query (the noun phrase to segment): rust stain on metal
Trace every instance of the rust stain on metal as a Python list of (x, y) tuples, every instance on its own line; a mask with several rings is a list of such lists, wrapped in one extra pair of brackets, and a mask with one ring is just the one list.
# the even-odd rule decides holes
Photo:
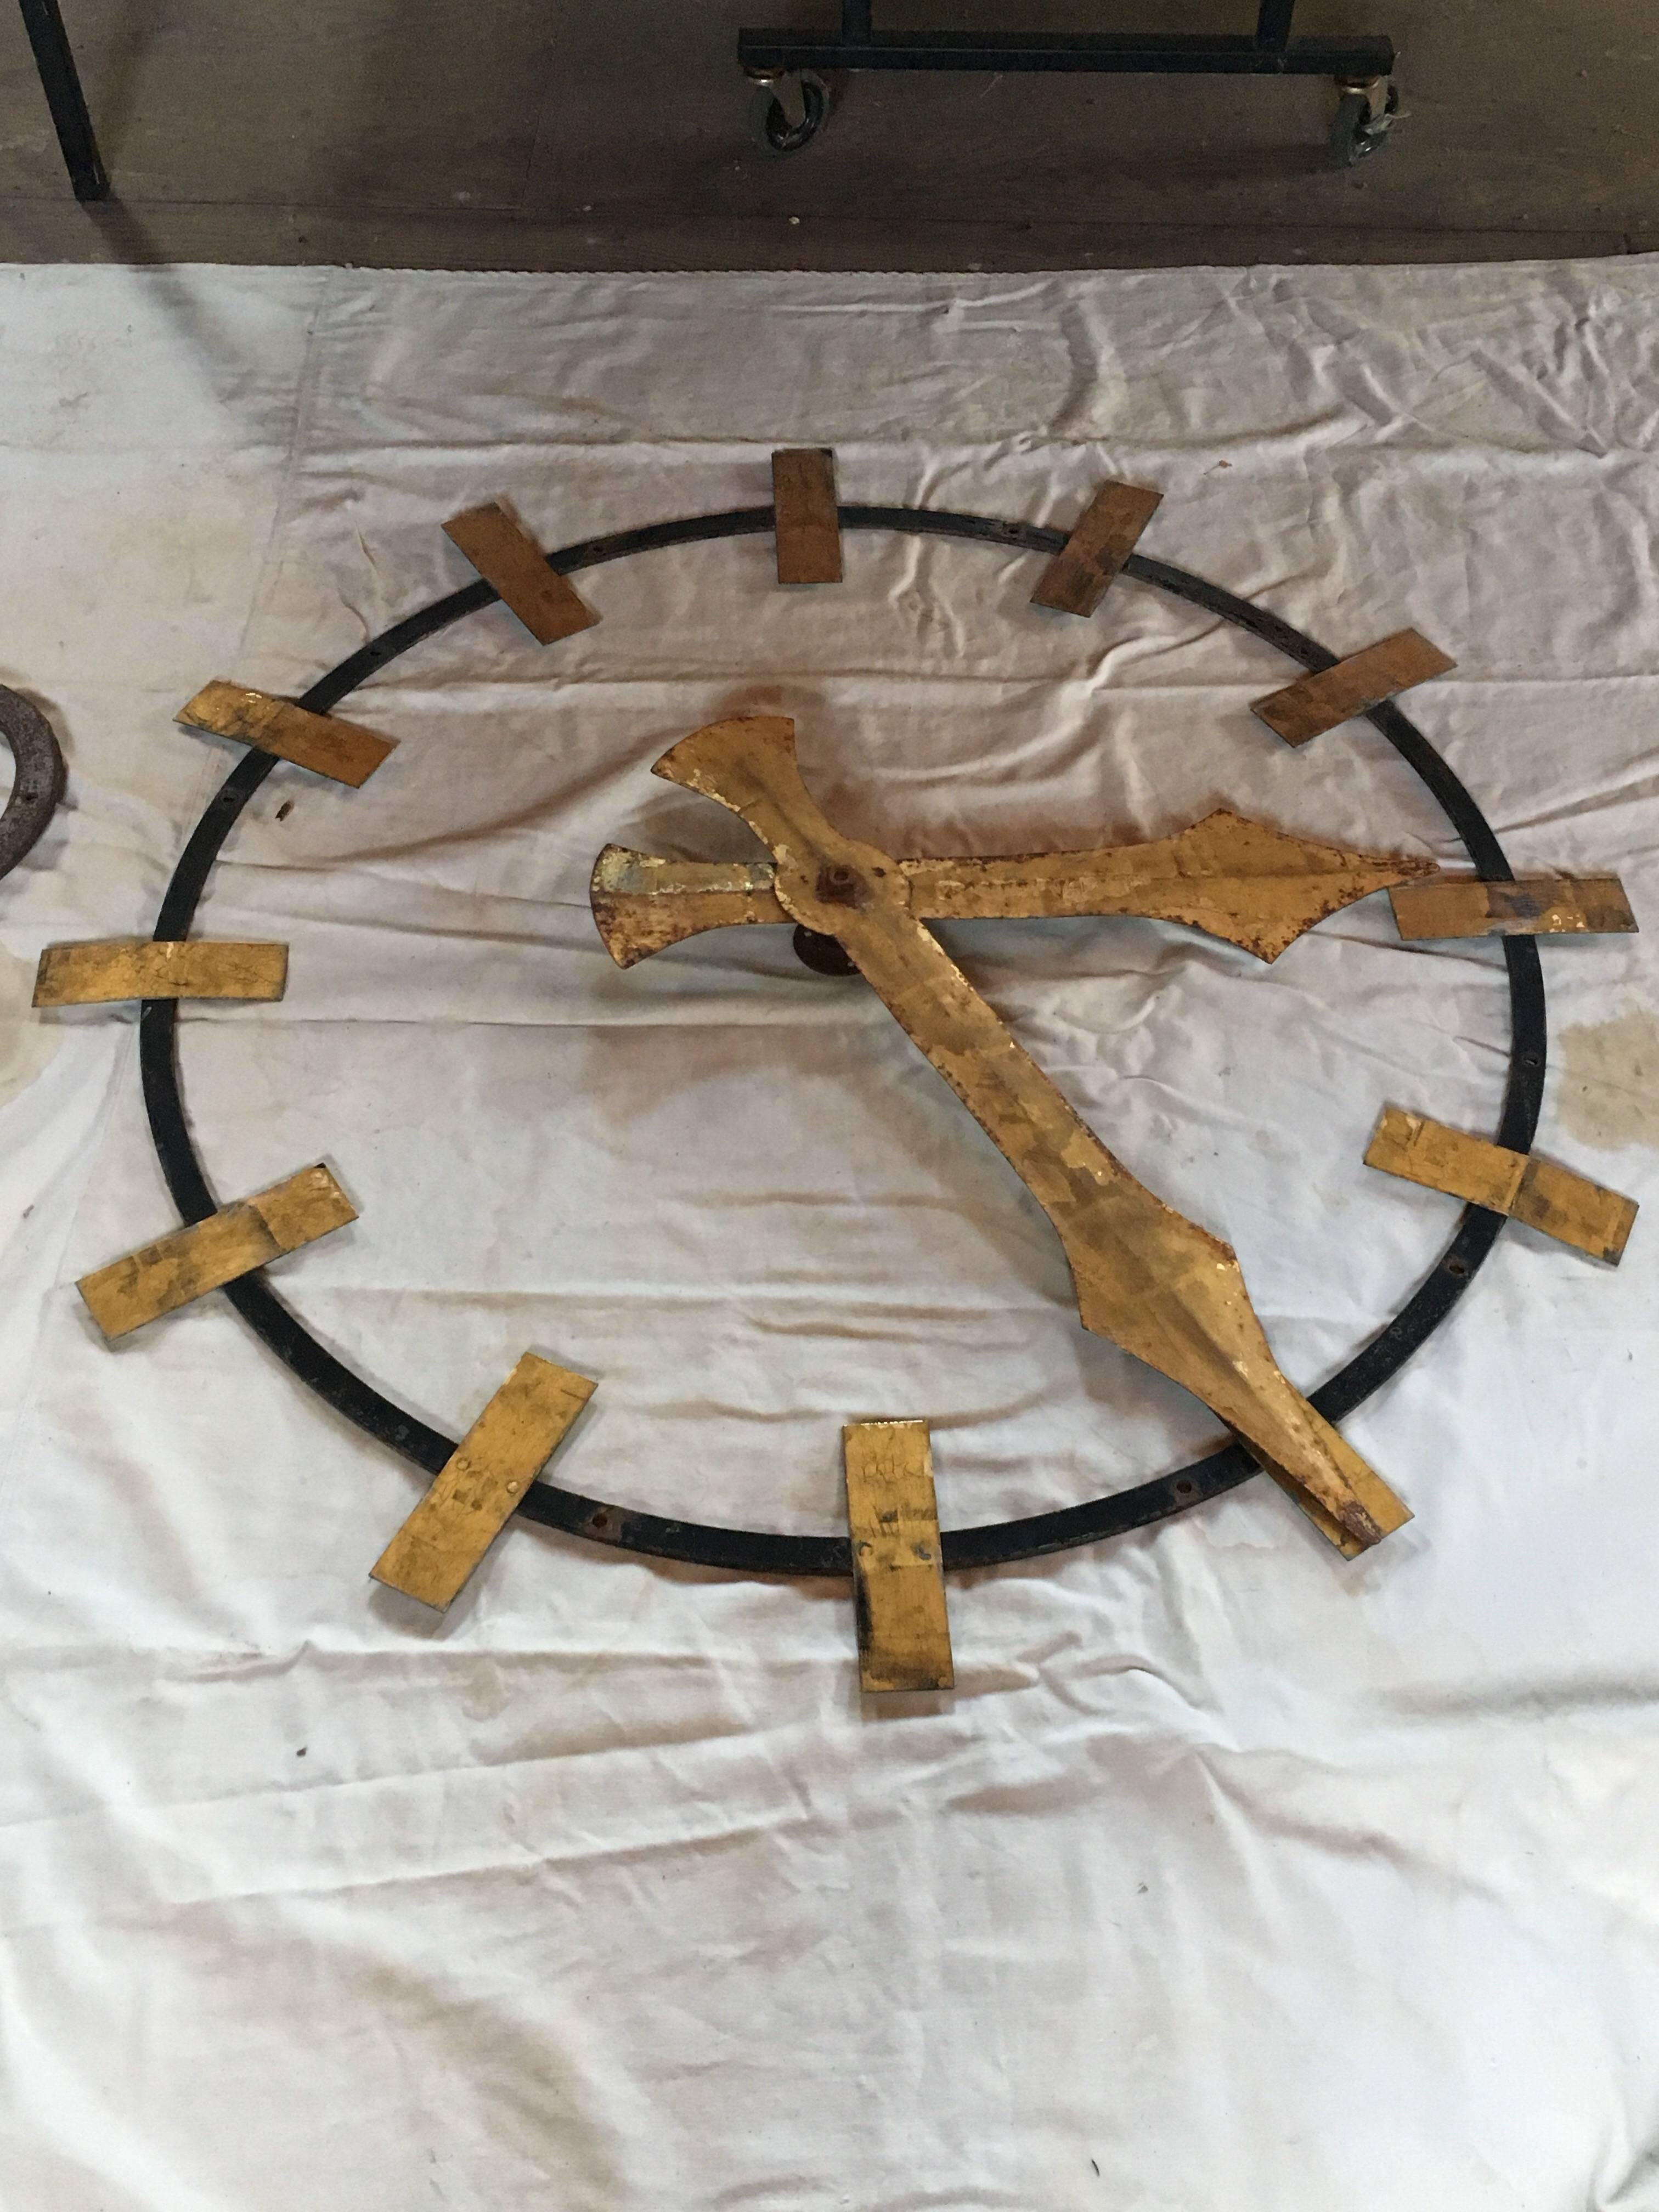
[[(743, 817), (773, 854), (775, 896), (792, 920), (840, 941), (902, 1026), (993, 1139), (1054, 1225), (1072, 1267), (1081, 1322), (1193, 1391), (1267, 1465), (1322, 1512), (1315, 1523), (1358, 1548), (1371, 1545), (1409, 1517), (1407, 1508), (1278, 1370), (1231, 1248), (1165, 1205), (1136, 1180), (1085, 1125), (913, 912), (909, 884), (892, 856), (834, 830), (804, 787), (796, 762), (793, 722), (754, 717), (712, 725), (682, 740), (656, 763), (655, 774), (714, 799)], [(850, 905), (821, 899), (816, 885), (825, 866), (846, 867), (860, 879), (860, 896)]]
[[(1288, 834), (1221, 809), (1176, 836), (1144, 843), (1067, 853), (991, 858), (902, 859), (895, 864), (908, 885), (911, 913), (928, 921), (1129, 915), (1166, 920), (1193, 927), (1270, 962), (1319, 921), (1362, 897), (1435, 869), (1428, 859), (1362, 853)], [(717, 864), (668, 860), (607, 845), (592, 871), (591, 901), (599, 933), (613, 959), (623, 968), (708, 928), (789, 920), (776, 898), (770, 863)]]

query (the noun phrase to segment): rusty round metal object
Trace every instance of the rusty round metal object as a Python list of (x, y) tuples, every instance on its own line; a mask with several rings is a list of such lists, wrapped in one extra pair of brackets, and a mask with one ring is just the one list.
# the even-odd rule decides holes
[(43, 833), (64, 793), (66, 773), (63, 755), (49, 722), (31, 702), (14, 690), (0, 685), (0, 735), (12, 751), (15, 765), (13, 788), (0, 819), (0, 877), (3, 877), (24, 858)]

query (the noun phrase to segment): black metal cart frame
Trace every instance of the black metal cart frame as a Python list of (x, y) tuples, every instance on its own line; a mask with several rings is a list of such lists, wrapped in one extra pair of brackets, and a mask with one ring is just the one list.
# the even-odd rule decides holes
[(76, 199), (97, 201), (107, 196), (111, 186), (100, 153), (58, 0), (20, 0), (21, 10), (44, 92)]
[(872, 26), (873, 0), (842, 0), (840, 32), (740, 29), (738, 58), (745, 71), (761, 77), (807, 69), (827, 71), (875, 70), (1299, 75), (1366, 81), (1391, 76), (1396, 58), (1391, 40), (1382, 35), (1291, 38), (1295, 0), (1261, 0), (1255, 35), (1055, 33), (876, 31)]
[[(1378, 105), (1372, 93), (1392, 76), (1397, 58), (1392, 40), (1382, 34), (1295, 38), (1291, 34), (1296, 0), (1259, 0), (1255, 33), (904, 31), (878, 30), (872, 26), (873, 0), (842, 0), (839, 32), (744, 28), (738, 33), (738, 61), (745, 73), (763, 84), (828, 73), (869, 70), (1164, 74), (1329, 77), (1346, 101), (1333, 143), (1344, 166), (1378, 143), (1395, 108)], [(815, 135), (827, 112), (827, 101), (809, 86), (805, 116), (777, 123), (767, 136), (772, 151), (793, 152)]]

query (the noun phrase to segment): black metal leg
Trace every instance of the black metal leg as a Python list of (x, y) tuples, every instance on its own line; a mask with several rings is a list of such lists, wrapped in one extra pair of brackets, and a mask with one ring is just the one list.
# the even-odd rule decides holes
[(872, 0), (842, 0), (842, 38), (848, 42), (867, 42), (872, 33)]
[(77, 199), (87, 202), (107, 197), (111, 186), (97, 145), (73, 56), (57, 0), (20, 0), (21, 13), (56, 131)]
[(1288, 45), (1296, 0), (1260, 0), (1255, 43), (1260, 46), (1277, 51), (1282, 50)]

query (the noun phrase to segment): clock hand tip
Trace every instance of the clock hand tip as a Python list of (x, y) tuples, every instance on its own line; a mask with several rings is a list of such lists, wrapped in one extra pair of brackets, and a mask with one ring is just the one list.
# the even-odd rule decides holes
[(700, 727), (678, 741), (653, 766), (652, 774), (684, 787), (720, 796), (711, 787), (711, 778), (723, 768), (752, 759), (758, 754), (775, 750), (793, 757), (794, 722), (788, 717), (759, 715), (731, 717)]
[(1374, 1518), (1357, 1499), (1342, 1501), (1335, 1517), (1351, 1538), (1364, 1548), (1369, 1549), (1382, 1540), (1384, 1532)]

